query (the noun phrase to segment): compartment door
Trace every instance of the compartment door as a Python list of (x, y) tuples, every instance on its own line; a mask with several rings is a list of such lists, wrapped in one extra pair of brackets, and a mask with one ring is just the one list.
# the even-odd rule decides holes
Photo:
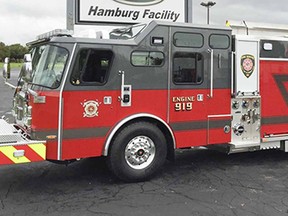
[(236, 94), (254, 95), (255, 92), (259, 92), (259, 41), (247, 38), (236, 38), (235, 43), (236, 54), (235, 59), (235, 88), (234, 90)]

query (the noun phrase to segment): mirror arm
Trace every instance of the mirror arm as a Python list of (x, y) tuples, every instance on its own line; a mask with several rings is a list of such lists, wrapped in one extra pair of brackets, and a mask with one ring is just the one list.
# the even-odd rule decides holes
[(8, 82), (7, 81), (6, 79), (5, 81), (5, 85), (6, 85), (12, 88), (13, 89), (18, 89), (19, 87), (13, 85)]
[(39, 96), (38, 95), (38, 93), (29, 88), (28, 87), (28, 92), (35, 97)]

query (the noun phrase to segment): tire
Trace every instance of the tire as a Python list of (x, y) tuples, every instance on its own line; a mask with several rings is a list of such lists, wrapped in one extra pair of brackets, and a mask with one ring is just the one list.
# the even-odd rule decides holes
[(153, 176), (165, 162), (167, 154), (167, 149), (166, 140), (162, 132), (158, 127), (151, 123), (147, 122), (137, 122), (129, 125), (121, 130), (115, 137), (112, 142), (108, 157), (108, 165), (111, 171), (120, 179), (126, 182), (135, 182), (144, 181), (148, 179)]

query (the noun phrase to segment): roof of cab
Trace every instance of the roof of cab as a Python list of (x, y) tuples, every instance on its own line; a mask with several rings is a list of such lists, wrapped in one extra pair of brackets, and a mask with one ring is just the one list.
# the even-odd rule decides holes
[[(160, 21), (151, 21), (138, 36), (132, 39), (124, 40), (126, 39), (104, 39), (77, 37), (52, 37), (49, 42), (56, 43), (97, 43), (114, 45), (118, 44), (125, 45), (136, 45), (140, 43), (147, 35), (151, 33), (152, 30), (158, 26), (176, 27), (191, 28), (217, 30), (232, 31), (230, 27), (222, 26), (205, 25), (201, 25), (189, 23), (175, 23)], [(36, 41), (35, 41), (28, 44), (26, 45), (36, 44), (40, 42)]]

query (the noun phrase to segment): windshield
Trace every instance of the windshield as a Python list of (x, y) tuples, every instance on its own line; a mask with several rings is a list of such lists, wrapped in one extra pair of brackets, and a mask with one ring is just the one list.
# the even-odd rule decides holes
[(60, 83), (65, 67), (68, 57), (68, 51), (65, 49), (57, 46), (49, 45), (44, 45), (37, 47), (33, 48), (32, 53), (32, 84), (38, 85), (50, 88), (55, 88), (59, 87)]
[(143, 31), (146, 26), (146, 24), (138, 24), (140, 25), (135, 25), (124, 28), (120, 28), (112, 30), (110, 33), (110, 39), (132, 39), (134, 38)]

